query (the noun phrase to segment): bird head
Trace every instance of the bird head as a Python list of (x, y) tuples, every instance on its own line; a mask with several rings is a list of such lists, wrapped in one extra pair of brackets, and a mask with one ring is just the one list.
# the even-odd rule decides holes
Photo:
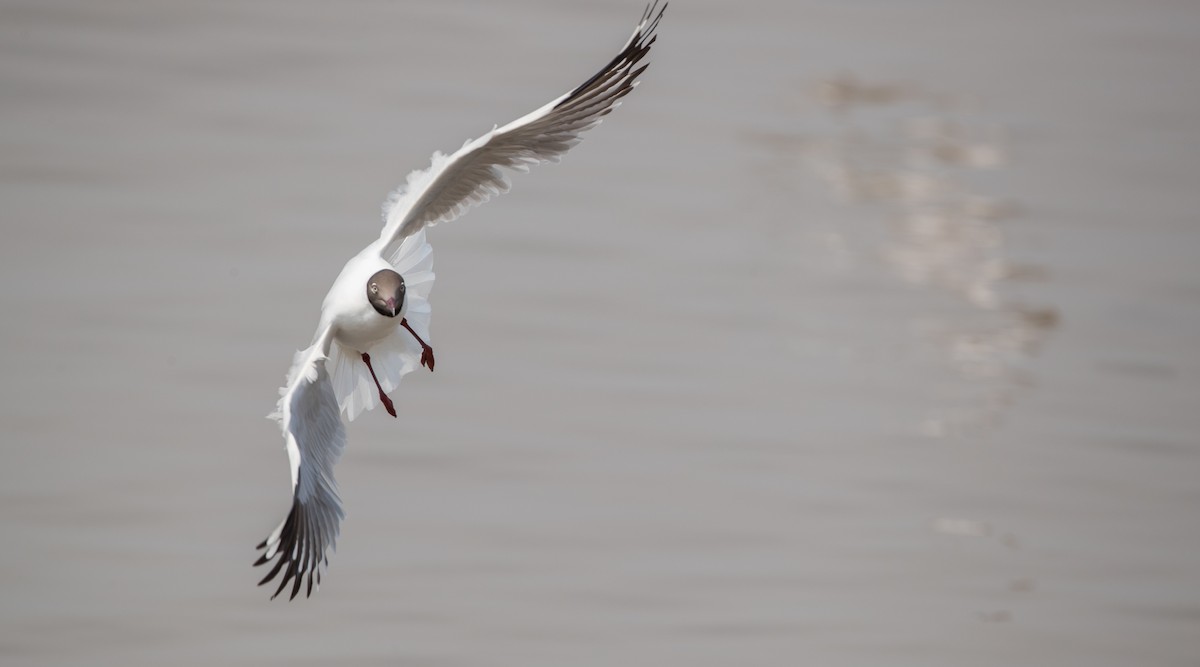
[(383, 269), (372, 275), (368, 281), (366, 288), (368, 300), (376, 311), (387, 317), (394, 317), (400, 314), (404, 306), (406, 287), (403, 279), (396, 271), (389, 269)]

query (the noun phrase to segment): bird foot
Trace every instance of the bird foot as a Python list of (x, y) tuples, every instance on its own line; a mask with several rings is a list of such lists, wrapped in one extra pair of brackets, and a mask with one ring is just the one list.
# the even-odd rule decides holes
[(416, 332), (407, 321), (407, 318), (402, 318), (401, 325), (410, 332), (422, 347), (422, 354), (420, 360), (421, 365), (428, 368), (432, 372), (434, 369), (435, 362), (433, 348), (424, 341)]
[(393, 403), (383, 390), (378, 380), (370, 360), (370, 356), (366, 353), (362, 353), (361, 358), (368, 368), (372, 377), (376, 384), (381, 402), (389, 414), (395, 418), (397, 415)]
[(393, 417), (397, 417), (397, 413), (394, 407), (392, 400), (384, 393), (380, 392), (380, 398), (383, 405), (387, 412)]

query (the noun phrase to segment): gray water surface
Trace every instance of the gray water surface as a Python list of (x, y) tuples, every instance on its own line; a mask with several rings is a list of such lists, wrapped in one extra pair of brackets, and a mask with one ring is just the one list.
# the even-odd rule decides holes
[(1200, 291), (1199, 6), (1168, 2), (673, 2), (642, 86), (562, 162), (516, 178), (512, 193), (431, 232), (439, 278), (433, 294), (437, 372), (409, 375), (394, 396), (400, 419), (375, 411), (349, 425), (350, 446), (337, 472), (348, 515), (323, 588), (310, 600), (269, 602), (252, 550), (289, 507), (287, 458), (270, 412), (294, 350), (309, 343), (322, 296), (344, 261), (379, 233), (378, 203), (412, 168), (565, 92), (608, 60), (642, 8), (625, 2), (89, 2), (44, 0), (0, 3), (0, 429), (7, 461), (0, 469), (0, 662), (6, 665), (1082, 665), (1200, 664)]

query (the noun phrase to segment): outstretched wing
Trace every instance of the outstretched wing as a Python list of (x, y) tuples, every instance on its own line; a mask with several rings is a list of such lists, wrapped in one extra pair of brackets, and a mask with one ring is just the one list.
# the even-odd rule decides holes
[(394, 193), (384, 205), (385, 224), (380, 240), (385, 258), (394, 252), (403, 239), (426, 226), (454, 219), (470, 208), (508, 190), (510, 186), (502, 167), (525, 172), (534, 164), (557, 160), (581, 139), (580, 134), (598, 124), (636, 84), (636, 79), (649, 65), (637, 65), (646, 56), (655, 40), (654, 32), (667, 5), (656, 13), (657, 2), (647, 8), (632, 35), (614, 59), (580, 86), (531, 113), (501, 128), (495, 128), (480, 138), (468, 141), (456, 152), (448, 156), (438, 152), (434, 154), (430, 168), (410, 174), (405, 185)]
[(276, 563), (258, 585), (266, 584), (282, 573), (282, 578), (272, 600), (292, 582), (291, 599), (300, 591), (304, 577), (308, 575), (307, 596), (320, 581), (320, 567), (328, 563), (327, 552), (334, 547), (343, 513), (332, 470), (341, 457), (346, 437), (333, 387), (325, 365), (332, 337), (330, 329), (325, 329), (309, 349), (297, 352), (285, 386), (282, 390), (277, 412), (271, 415), (280, 421), (290, 461), (294, 503), (286, 518), (257, 548), (265, 551), (254, 565), (264, 565), (275, 559)]

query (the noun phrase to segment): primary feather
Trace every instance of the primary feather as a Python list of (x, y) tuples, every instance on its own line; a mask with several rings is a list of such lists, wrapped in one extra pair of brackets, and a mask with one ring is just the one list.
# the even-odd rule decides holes
[(343, 451), (346, 437), (333, 387), (325, 365), (332, 340), (332, 331), (327, 328), (310, 347), (297, 353), (273, 417), (279, 421), (287, 447), (292, 478), (293, 498), (292, 508), (284, 521), (257, 547), (265, 551), (255, 565), (262, 565), (278, 557), (277, 562), (259, 584), (265, 584), (282, 572), (283, 576), (273, 597), (278, 596), (290, 582), (294, 582), (290, 597), (296, 597), (307, 574), (309, 595), (315, 583), (319, 585), (321, 565), (327, 563), (327, 552), (334, 547), (343, 515), (333, 470)]
[(502, 168), (525, 172), (534, 164), (557, 160), (581, 139), (581, 133), (598, 124), (636, 85), (636, 79), (649, 65), (639, 65), (656, 39), (654, 32), (666, 8), (666, 4), (655, 14), (655, 5), (648, 6), (639, 24), (615, 58), (583, 84), (529, 114), (467, 142), (450, 156), (435, 151), (429, 168), (409, 174), (405, 185), (392, 194), (384, 206), (385, 224), (380, 238), (386, 257), (406, 237), (427, 226), (455, 219), (471, 207), (485, 202), (493, 196), (509, 191), (510, 183)]

